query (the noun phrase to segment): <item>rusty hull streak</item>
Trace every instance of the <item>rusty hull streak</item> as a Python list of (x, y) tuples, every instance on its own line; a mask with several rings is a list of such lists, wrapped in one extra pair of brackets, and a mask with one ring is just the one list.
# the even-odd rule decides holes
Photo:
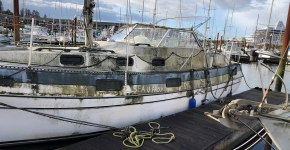
[(137, 96), (135, 97), (128, 97), (124, 100), (124, 104), (142, 104), (143, 102), (143, 96)]

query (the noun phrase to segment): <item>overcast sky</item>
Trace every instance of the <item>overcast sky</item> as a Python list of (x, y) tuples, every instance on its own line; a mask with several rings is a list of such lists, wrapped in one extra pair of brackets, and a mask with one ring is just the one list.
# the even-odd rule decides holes
[[(270, 14), (272, 0), (211, 0), (210, 19), (208, 23), (209, 29), (207, 32), (207, 37), (215, 37), (219, 31), (221, 36), (224, 32), (225, 25), (227, 21), (226, 30), (226, 37), (242, 36), (249, 35), (255, 30), (258, 16), (259, 14), (258, 29), (267, 26)], [(76, 15), (80, 17), (83, 6), (83, 0), (19, 0), (20, 5), (20, 9), (23, 7), (33, 10), (39, 11), (41, 16), (45, 14), (50, 18), (72, 18)], [(98, 10), (95, 9), (94, 20), (98, 19), (98, 21), (121, 22), (126, 22), (126, 16), (127, 0), (99, 0), (99, 6), (96, 0), (95, 0)], [(208, 13), (209, 4), (210, 0), (181, 0), (181, 14), (183, 17), (192, 16), (202, 16), (204, 17), (182, 19), (181, 27), (188, 27), (195, 24), (196, 25), (204, 21)], [(166, 18), (172, 18), (180, 16), (180, 0), (157, 0), (157, 8), (156, 21)], [(270, 26), (274, 26), (279, 21), (283, 21), (285, 26), (289, 4), (289, 0), (274, 0), (273, 9), (270, 24)], [(141, 15), (143, 3), (143, 0), (131, 0), (130, 5), (131, 10), (132, 22), (141, 22)], [(143, 20), (147, 23), (152, 23), (153, 13), (155, 2), (155, 0), (144, 0), (144, 15)], [(9, 9), (13, 11), (13, 0), (2, 0), (5, 10)], [(175, 20), (173, 21), (160, 22), (159, 25), (163, 25), (175, 27), (179, 27), (179, 22)], [(204, 34), (204, 25), (198, 29)], [(227, 15), (229, 19), (225, 19)]]

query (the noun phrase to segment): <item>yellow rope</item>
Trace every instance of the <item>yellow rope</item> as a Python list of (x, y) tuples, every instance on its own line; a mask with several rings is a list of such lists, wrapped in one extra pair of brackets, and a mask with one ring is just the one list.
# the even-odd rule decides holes
[[(173, 133), (165, 133), (163, 134), (154, 134), (157, 136), (164, 136), (162, 137), (156, 137), (152, 138), (152, 141), (157, 144), (165, 144), (170, 143), (174, 138), (175, 140), (175, 137)], [(170, 135), (170, 137), (167, 137), (167, 135)]]
[(124, 138), (126, 139), (124, 141), (123, 139), (123, 144), (127, 147), (133, 148), (137, 148), (141, 147), (144, 143), (145, 138), (146, 139), (150, 139), (155, 143), (159, 144), (163, 144), (170, 143), (175, 137), (173, 133), (168, 133), (160, 134), (160, 124), (155, 122), (150, 122), (147, 124), (151, 127), (150, 132), (146, 132), (142, 133), (137, 132), (136, 128), (132, 126), (130, 126), (125, 130), (122, 132), (114, 132), (113, 135), (117, 137)]

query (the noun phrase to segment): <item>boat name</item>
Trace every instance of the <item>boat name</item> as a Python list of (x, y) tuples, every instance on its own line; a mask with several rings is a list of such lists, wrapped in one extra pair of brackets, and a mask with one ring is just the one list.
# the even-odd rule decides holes
[(166, 87), (166, 85), (134, 85), (130, 88), (132, 88), (132, 93), (153, 93), (166, 92), (170, 92), (178, 90), (181, 90), (190, 89), (190, 85), (189, 82), (184, 82), (180, 85), (182, 86), (176, 87)]

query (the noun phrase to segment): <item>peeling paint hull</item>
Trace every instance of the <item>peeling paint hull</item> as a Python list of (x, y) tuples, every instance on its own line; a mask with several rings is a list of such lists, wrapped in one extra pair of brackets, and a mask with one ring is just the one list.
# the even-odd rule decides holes
[[(187, 110), (189, 106), (189, 101), (190, 97), (186, 96), (186, 92), (179, 92), (175, 93), (165, 94), (147, 96), (143, 96), (143, 103), (126, 103), (126, 98), (124, 97), (89, 98), (80, 100), (76, 98), (71, 99), (67, 98), (30, 97), (19, 97), (1, 95), (0, 102), (20, 108), (29, 108), (28, 110), (56, 116), (99, 124), (120, 128), (134, 124), (144, 122), (173, 114), (179, 112)], [(0, 145), (5, 145), (5, 143), (14, 142), (25, 140), (27, 141), (45, 138), (50, 138), (97, 132), (107, 130), (106, 128), (102, 128), (72, 123), (47, 117), (17, 109), (0, 107), (1, 124), (0, 125), (1, 130)], [(204, 98), (204, 94), (197, 94), (195, 97), (197, 101), (197, 106), (201, 105)], [(238, 87), (241, 79), (233, 80), (232, 89), (234, 92)], [(213, 87), (213, 93), (217, 93), (214, 95), (219, 97), (224, 89)], [(207, 98), (210, 102), (215, 100), (209, 91)], [(223, 92), (222, 97), (225, 97), (228, 92), (231, 92), (229, 87), (226, 92)], [(222, 87), (226, 84), (219, 85), (216, 87)]]
[[(176, 29), (140, 24), (136, 24), (118, 32), (119, 36), (115, 35), (110, 41), (101, 41), (97, 47), (43, 47), (35, 48), (31, 53), (32, 57), (28, 58), (30, 51), (24, 48), (6, 49), (0, 49), (0, 114), (1, 122), (0, 145), (8, 144), (12, 142), (33, 141), (40, 139), (47, 140), (57, 138), (98, 132), (107, 130), (111, 127), (120, 128), (156, 119), (189, 109), (190, 100), (193, 101), (195, 107), (212, 102), (236, 91), (243, 77), (242, 70), (240, 64), (229, 62), (229, 57), (224, 54), (213, 51), (208, 51), (196, 46), (200, 45), (194, 30), (182, 28)], [(27, 62), (31, 59), (31, 66), (27, 66)], [(128, 28), (132, 32), (125, 32)]]

